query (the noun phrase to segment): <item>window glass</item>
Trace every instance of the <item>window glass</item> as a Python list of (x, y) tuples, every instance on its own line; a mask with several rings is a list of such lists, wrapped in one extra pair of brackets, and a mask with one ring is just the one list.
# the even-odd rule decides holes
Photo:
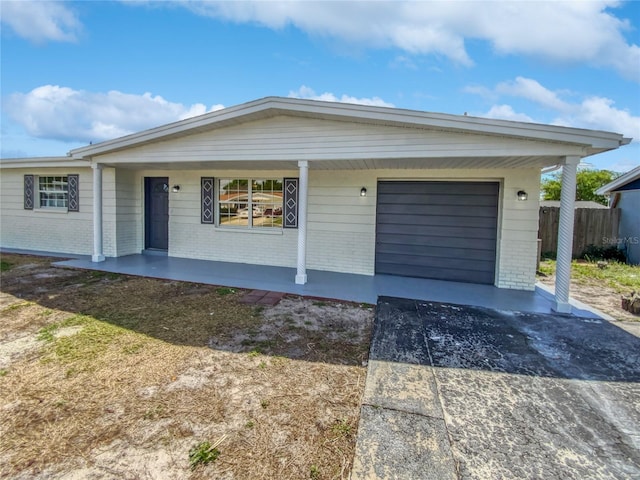
[(39, 206), (42, 208), (68, 208), (68, 184), (66, 176), (40, 176), (38, 180)]
[(252, 192), (252, 197), (254, 213), (253, 227), (268, 227), (282, 227), (282, 215), (283, 195), (282, 180), (278, 179), (258, 179), (253, 181)]
[(283, 201), (282, 186), (282, 179), (236, 179), (219, 179), (218, 198), (219, 225), (226, 226), (257, 228), (282, 228), (282, 205)]

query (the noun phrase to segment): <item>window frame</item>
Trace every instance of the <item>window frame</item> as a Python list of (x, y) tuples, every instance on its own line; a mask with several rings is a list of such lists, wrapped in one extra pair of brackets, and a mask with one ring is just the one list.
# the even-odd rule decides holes
[[(215, 226), (220, 229), (227, 229), (235, 231), (244, 231), (270, 233), (282, 233), (284, 226), (284, 179), (281, 177), (243, 177), (235, 176), (233, 177), (216, 177), (214, 183), (215, 191), (214, 195), (215, 203)], [(254, 200), (254, 194), (259, 193), (260, 190), (254, 191), (256, 183), (270, 181), (280, 184), (280, 190), (270, 190), (271, 193), (278, 192), (280, 195), (279, 206), (280, 214), (276, 216), (280, 218), (280, 223), (267, 225), (254, 225), (254, 218), (262, 217), (262, 214), (257, 217), (252, 214), (247, 216), (247, 224), (233, 225), (222, 223), (221, 204), (234, 205), (246, 205), (242, 208), (252, 213), (258, 207), (266, 205), (273, 205), (269, 208), (274, 208), (275, 203), (263, 202)], [(221, 194), (224, 190), (222, 186), (223, 182), (231, 183), (236, 181), (242, 186), (242, 182), (246, 182), (246, 188), (247, 200), (221, 201)], [(241, 189), (239, 193), (244, 193)], [(273, 215), (269, 218), (274, 218)]]
[[(69, 212), (69, 174), (62, 174), (60, 175), (34, 175), (34, 210), (40, 210), (64, 212)], [(42, 194), (48, 192), (49, 195), (62, 193), (64, 205), (63, 206), (43, 204)], [(40, 182), (44, 179), (48, 179), (45, 184), (52, 185), (57, 181), (60, 181), (64, 187), (62, 190), (48, 189), (43, 189)]]

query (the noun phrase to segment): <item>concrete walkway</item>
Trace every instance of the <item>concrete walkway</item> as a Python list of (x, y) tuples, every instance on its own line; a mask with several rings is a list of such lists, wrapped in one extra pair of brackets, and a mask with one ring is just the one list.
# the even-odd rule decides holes
[(351, 480), (374, 479), (615, 479), (640, 479), (640, 339), (603, 320), (543, 314), (521, 313), (386, 297), (379, 300)]

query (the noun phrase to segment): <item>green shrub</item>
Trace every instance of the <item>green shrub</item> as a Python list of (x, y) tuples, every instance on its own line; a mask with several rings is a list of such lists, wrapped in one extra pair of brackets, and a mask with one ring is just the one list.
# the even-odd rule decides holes
[(623, 263), (626, 263), (626, 254), (615, 246), (601, 247), (602, 246), (589, 245), (584, 251), (581, 258), (585, 259), (591, 262), (601, 260), (611, 260)]

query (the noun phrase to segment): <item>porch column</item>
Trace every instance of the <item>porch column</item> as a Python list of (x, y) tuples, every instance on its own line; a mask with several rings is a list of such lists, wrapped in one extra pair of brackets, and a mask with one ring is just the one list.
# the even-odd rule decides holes
[(297, 273), (295, 279), (295, 284), (307, 284), (306, 263), (306, 239), (307, 217), (308, 174), (308, 161), (298, 161), (299, 171), (298, 225), (297, 260)]
[(571, 277), (571, 267), (573, 240), (575, 208), (577, 166), (581, 158), (577, 156), (566, 157), (562, 170), (562, 181), (559, 222), (555, 290), (555, 304), (552, 308), (558, 313), (571, 313), (571, 306), (569, 302), (569, 297)]
[(99, 262), (106, 261), (103, 252), (103, 217), (102, 194), (102, 164), (92, 164), (93, 174), (93, 249), (92, 262)]

